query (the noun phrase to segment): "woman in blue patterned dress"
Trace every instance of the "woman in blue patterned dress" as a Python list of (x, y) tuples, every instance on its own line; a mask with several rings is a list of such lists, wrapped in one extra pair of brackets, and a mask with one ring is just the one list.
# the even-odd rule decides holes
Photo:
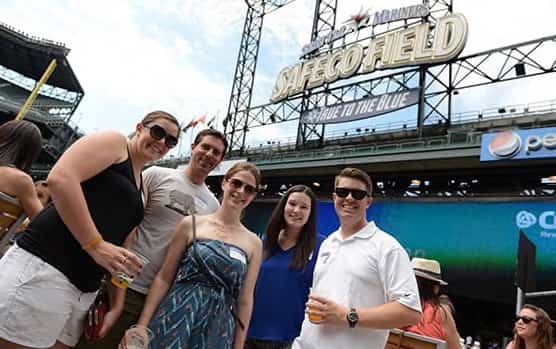
[[(241, 211), (254, 199), (260, 180), (260, 173), (256, 166), (247, 162), (240, 162), (231, 167), (224, 177), (222, 184), (223, 196), (221, 206), (214, 214), (196, 217), (196, 238), (192, 233), (193, 220), (190, 216), (183, 219), (177, 226), (162, 267), (151, 286), (138, 323), (149, 327), (155, 334), (150, 343), (150, 348), (195, 349), (225, 349), (230, 348), (239, 349), (243, 348), (252, 308), (254, 288), (261, 260), (262, 246), (260, 239), (240, 222)], [(125, 348), (125, 335), (120, 347)]]

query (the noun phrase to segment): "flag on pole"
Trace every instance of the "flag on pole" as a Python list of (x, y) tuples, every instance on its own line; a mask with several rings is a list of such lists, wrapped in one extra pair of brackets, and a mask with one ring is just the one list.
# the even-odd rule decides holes
[(185, 132), (190, 128), (197, 126), (197, 124), (202, 123), (204, 124), (206, 120), (206, 114), (204, 114), (196, 118), (193, 118), (183, 129), (184, 133)]
[(206, 122), (206, 126), (209, 128), (213, 128), (213, 125), (217, 117), (217, 114), (216, 114), (209, 118), (210, 119)]

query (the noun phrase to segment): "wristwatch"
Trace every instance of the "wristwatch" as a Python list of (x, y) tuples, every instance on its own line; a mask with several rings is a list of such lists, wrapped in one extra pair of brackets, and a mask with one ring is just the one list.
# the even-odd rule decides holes
[(347, 320), (350, 328), (354, 328), (359, 320), (359, 317), (357, 312), (355, 308), (350, 308), (350, 309), (347, 314), (346, 317)]

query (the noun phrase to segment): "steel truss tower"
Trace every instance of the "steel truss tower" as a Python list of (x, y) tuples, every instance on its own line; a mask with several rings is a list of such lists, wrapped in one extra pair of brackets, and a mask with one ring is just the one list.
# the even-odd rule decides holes
[[(357, 75), (348, 82), (335, 82), (332, 86), (326, 85), (276, 103), (270, 103), (251, 107), (250, 103), (262, 22), (262, 17), (269, 2), (257, 2), (263, 8), (257, 13), (261, 16), (259, 29), (253, 30), (249, 13), (254, 11), (251, 6), (248, 10), (228, 112), (225, 131), (234, 154), (242, 154), (245, 148), (245, 137), (249, 129), (275, 123), (299, 120), (302, 112), (317, 107), (352, 101), (371, 95), (400, 91), (421, 86), (421, 96), (418, 108), (418, 122), (419, 134), (423, 135), (425, 126), (439, 124), (450, 125), (452, 114), (452, 96), (464, 89), (556, 72), (556, 59), (548, 61), (542, 57), (542, 53), (556, 48), (556, 35), (542, 38), (457, 58), (450, 62), (410, 68), (402, 71), (373, 73), (369, 76)], [(321, 36), (335, 28), (336, 0), (317, 0), (311, 38)], [(319, 125), (308, 125), (300, 123), (298, 128), (297, 143), (298, 148), (318, 146), (322, 144), (324, 136), (324, 127)], [(423, 0), (423, 4), (429, 8), (431, 14), (425, 19), (431, 23), (453, 11), (452, 0)], [(422, 20), (408, 20), (399, 24), (392, 24), (377, 33), (373, 27), (371, 37), (417, 23)], [(247, 43), (253, 36), (257, 37), (255, 48), (248, 49)], [(317, 54), (325, 52), (332, 48), (324, 47)], [(272, 10), (281, 6), (272, 5)]]
[(242, 152), (245, 144), (245, 138), (248, 131), (248, 110), (250, 106), (261, 36), (264, 16), (269, 13), (291, 2), (293, 0), (245, 0), (246, 4), (248, 5), (238, 57), (227, 115), (224, 121), (225, 132), (230, 144), (230, 149), (240, 149)]
[[(335, 29), (336, 18), (337, 0), (317, 0), (316, 3), (311, 36), (311, 41), (315, 40), (319, 37), (323, 37)], [(305, 124), (300, 122), (298, 128), (297, 142), (297, 147), (300, 147), (306, 144), (311, 138), (316, 139), (320, 146), (324, 140), (325, 125), (309, 124)], [(303, 94), (301, 109), (301, 112), (311, 109), (319, 100), (308, 91)], [(328, 84), (325, 84), (324, 88), (328, 89)], [(316, 56), (320, 53), (318, 52), (312, 56)], [(330, 45), (327, 49), (332, 49)]]

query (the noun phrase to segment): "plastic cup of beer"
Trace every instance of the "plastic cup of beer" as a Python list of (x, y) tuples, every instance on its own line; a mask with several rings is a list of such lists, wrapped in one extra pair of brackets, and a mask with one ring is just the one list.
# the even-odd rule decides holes
[[(309, 299), (309, 302), (307, 306), (308, 310), (308, 317), (311, 322), (318, 322), (322, 320), (322, 316), (314, 314), (311, 313), (311, 310), (315, 310), (314, 306), (313, 305), (319, 302), (312, 300)], [(313, 294), (321, 296), (325, 296), (325, 294), (319, 290), (314, 289), (310, 287), (310, 294)]]
[[(134, 279), (135, 278), (121, 271), (117, 271), (112, 275), (111, 279), (111, 283), (115, 285), (116, 287), (124, 289), (128, 287), (133, 281)], [(149, 263), (149, 259), (142, 255), (134, 251), (132, 251), (140, 260), (143, 267), (147, 264)]]
[(132, 325), (129, 330), (126, 331), (125, 337), (126, 349), (149, 349), (149, 343), (152, 339), (154, 337), (154, 333), (147, 327), (142, 325)]

